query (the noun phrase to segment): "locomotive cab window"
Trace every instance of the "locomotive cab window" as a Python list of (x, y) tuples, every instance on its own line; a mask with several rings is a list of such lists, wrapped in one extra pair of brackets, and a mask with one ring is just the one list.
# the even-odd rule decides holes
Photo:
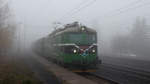
[(68, 34), (69, 36), (69, 41), (74, 43), (79, 44), (79, 43), (82, 44), (87, 44), (96, 43), (96, 34), (90, 33), (70, 33)]

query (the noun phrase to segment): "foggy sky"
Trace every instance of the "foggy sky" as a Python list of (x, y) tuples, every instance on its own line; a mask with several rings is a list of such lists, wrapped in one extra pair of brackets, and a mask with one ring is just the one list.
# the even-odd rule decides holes
[[(53, 29), (53, 27), (52, 23), (55, 22), (60, 22), (63, 24), (69, 23), (74, 21), (78, 21), (94, 29), (95, 29), (101, 33), (101, 38), (103, 38), (107, 39), (113, 35), (120, 33), (127, 33), (130, 29), (137, 16), (142, 17), (144, 17), (148, 19), (150, 18), (149, 13), (150, 15), (149, 9), (150, 5), (139, 7), (138, 6), (144, 3), (148, 3), (148, 0), (139, 0), (139, 3), (132, 5), (131, 10), (133, 6), (138, 8), (133, 10), (127, 11), (122, 12), (124, 13), (118, 14), (118, 12), (114, 12), (114, 10), (124, 7), (129, 8), (125, 6), (128, 5), (138, 0), (95, 0), (95, 2), (90, 5), (89, 6), (82, 9), (78, 12), (74, 14), (69, 15), (68, 12), (73, 9), (77, 7), (81, 2), (85, 1), (85, 4), (82, 4), (84, 8), (84, 5), (89, 2), (92, 2), (92, 0), (11, 0), (11, 5), (12, 13), (14, 14), (17, 24), (19, 24), (20, 28), (21, 36), (23, 39), (25, 36), (25, 42), (29, 43), (41, 37), (45, 36), (50, 33)], [(63, 15), (65, 17), (62, 19)]]

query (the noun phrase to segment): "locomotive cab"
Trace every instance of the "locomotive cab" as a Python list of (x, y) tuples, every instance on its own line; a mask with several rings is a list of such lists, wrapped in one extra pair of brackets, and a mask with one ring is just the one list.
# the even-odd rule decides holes
[(62, 37), (62, 41), (61, 45), (62, 49), (61, 51), (63, 52), (63, 62), (66, 63), (64, 64), (68, 66), (79, 67), (89, 67), (93, 66), (95, 67), (98, 62), (97, 49), (97, 34), (96, 32), (91, 30), (88, 28), (81, 26), (83, 27), (73, 28), (65, 32), (61, 35)]

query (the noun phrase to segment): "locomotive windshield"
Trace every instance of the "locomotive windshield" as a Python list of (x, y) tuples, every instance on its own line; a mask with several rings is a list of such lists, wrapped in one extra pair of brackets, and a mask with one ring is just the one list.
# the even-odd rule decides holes
[(90, 33), (91, 34), (85, 33), (70, 33), (69, 36), (69, 40), (71, 43), (82, 44), (89, 44), (96, 43), (96, 34)]

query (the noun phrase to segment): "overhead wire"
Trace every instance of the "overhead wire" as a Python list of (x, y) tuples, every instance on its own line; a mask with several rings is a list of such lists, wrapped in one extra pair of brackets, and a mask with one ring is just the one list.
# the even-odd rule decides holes
[[(147, 3), (147, 2), (143, 4), (137, 5), (137, 4), (142, 2), (146, 0), (136, 0), (136, 1), (129, 4), (121, 8), (115, 10), (107, 13), (102, 16), (102, 15), (98, 17), (103, 17), (103, 18), (107, 16), (107, 17), (110, 17), (116, 15), (121, 14), (128, 11), (139, 8), (140, 7), (141, 7), (145, 6), (150, 5), (150, 3)], [(97, 16), (96, 19), (98, 18)], [(135, 7), (135, 5), (136, 5), (136, 6)], [(113, 14), (112, 15), (112, 13), (113, 13)], [(109, 15), (110, 15), (111, 16), (109, 16)]]
[(127, 7), (132, 6), (139, 3), (140, 2), (145, 0), (137, 0), (133, 2), (128, 4), (128, 5), (125, 6), (118, 9), (115, 10), (118, 11), (119, 11)]
[(150, 5), (150, 1), (149, 3), (145, 3), (137, 6), (135, 7), (129, 8), (125, 10), (120, 11), (118, 14), (119, 14), (130, 11), (134, 9), (135, 9), (146, 6)]
[(74, 8), (69, 12), (64, 15), (60, 20), (63, 20), (64, 18), (68, 16), (68, 17), (71, 16), (80, 11), (88, 6), (90, 6), (93, 2), (97, 1), (95, 0), (90, 1), (92, 0), (85, 0), (82, 2)]
[(63, 15), (60, 19), (66, 18), (65, 17), (73, 12), (79, 8), (88, 1), (90, 0), (83, 0), (82, 2), (77, 5), (77, 6), (73, 8)]
[(92, 1), (81, 8), (74, 12), (73, 12), (72, 16), (73, 15), (81, 11), (81, 10), (86, 8), (93, 4), (96, 0), (94, 0)]
[[(145, 1), (143, 0), (137, 0), (125, 6), (115, 10), (107, 13), (108, 14), (104, 14), (106, 15), (104, 16), (109, 15), (114, 12), (118, 12), (121, 13), (123, 9), (129, 9), (131, 5), (132, 6), (135, 5), (141, 2), (141, 1)], [(97, 0), (92, 0), (92, 2), (88, 3), (85, 5), (77, 9), (77, 8), (74, 8), (78, 10), (75, 11), (71, 13), (70, 13), (69, 17), (70, 15), (70, 17), (79, 12), (83, 9), (87, 8), (89, 6), (95, 2)], [(84, 4), (84, 0), (83, 2), (79, 5)], [(63, 18), (64, 18), (64, 17), (63, 16)]]
[(78, 9), (84, 4), (88, 1), (90, 0), (85, 0), (83, 1), (76, 6), (76, 7), (72, 9), (67, 13), (64, 15), (71, 13), (76, 10)]
[[(111, 15), (109, 16), (112, 16), (117, 15), (122, 13), (125, 12), (129, 11), (133, 9), (137, 9), (137, 8), (142, 7), (148, 5), (150, 5), (150, 3), (145, 3), (137, 6), (137, 4), (141, 3), (142, 2), (146, 0), (137, 0), (125, 6), (120, 8), (113, 11), (111, 11), (105, 14), (104, 15), (103, 17)], [(70, 17), (84, 9), (88, 7), (93, 4), (96, 0), (92, 0), (90, 3), (86, 3), (87, 0), (84, 0), (83, 2), (79, 4), (76, 8), (72, 9), (71, 11), (66, 14), (66, 16)], [(65, 14), (61, 19), (62, 21), (65, 17)], [(85, 6), (84, 4), (85, 2)], [(136, 7), (135, 6), (136, 4)], [(115, 14), (112, 14), (113, 13)]]

